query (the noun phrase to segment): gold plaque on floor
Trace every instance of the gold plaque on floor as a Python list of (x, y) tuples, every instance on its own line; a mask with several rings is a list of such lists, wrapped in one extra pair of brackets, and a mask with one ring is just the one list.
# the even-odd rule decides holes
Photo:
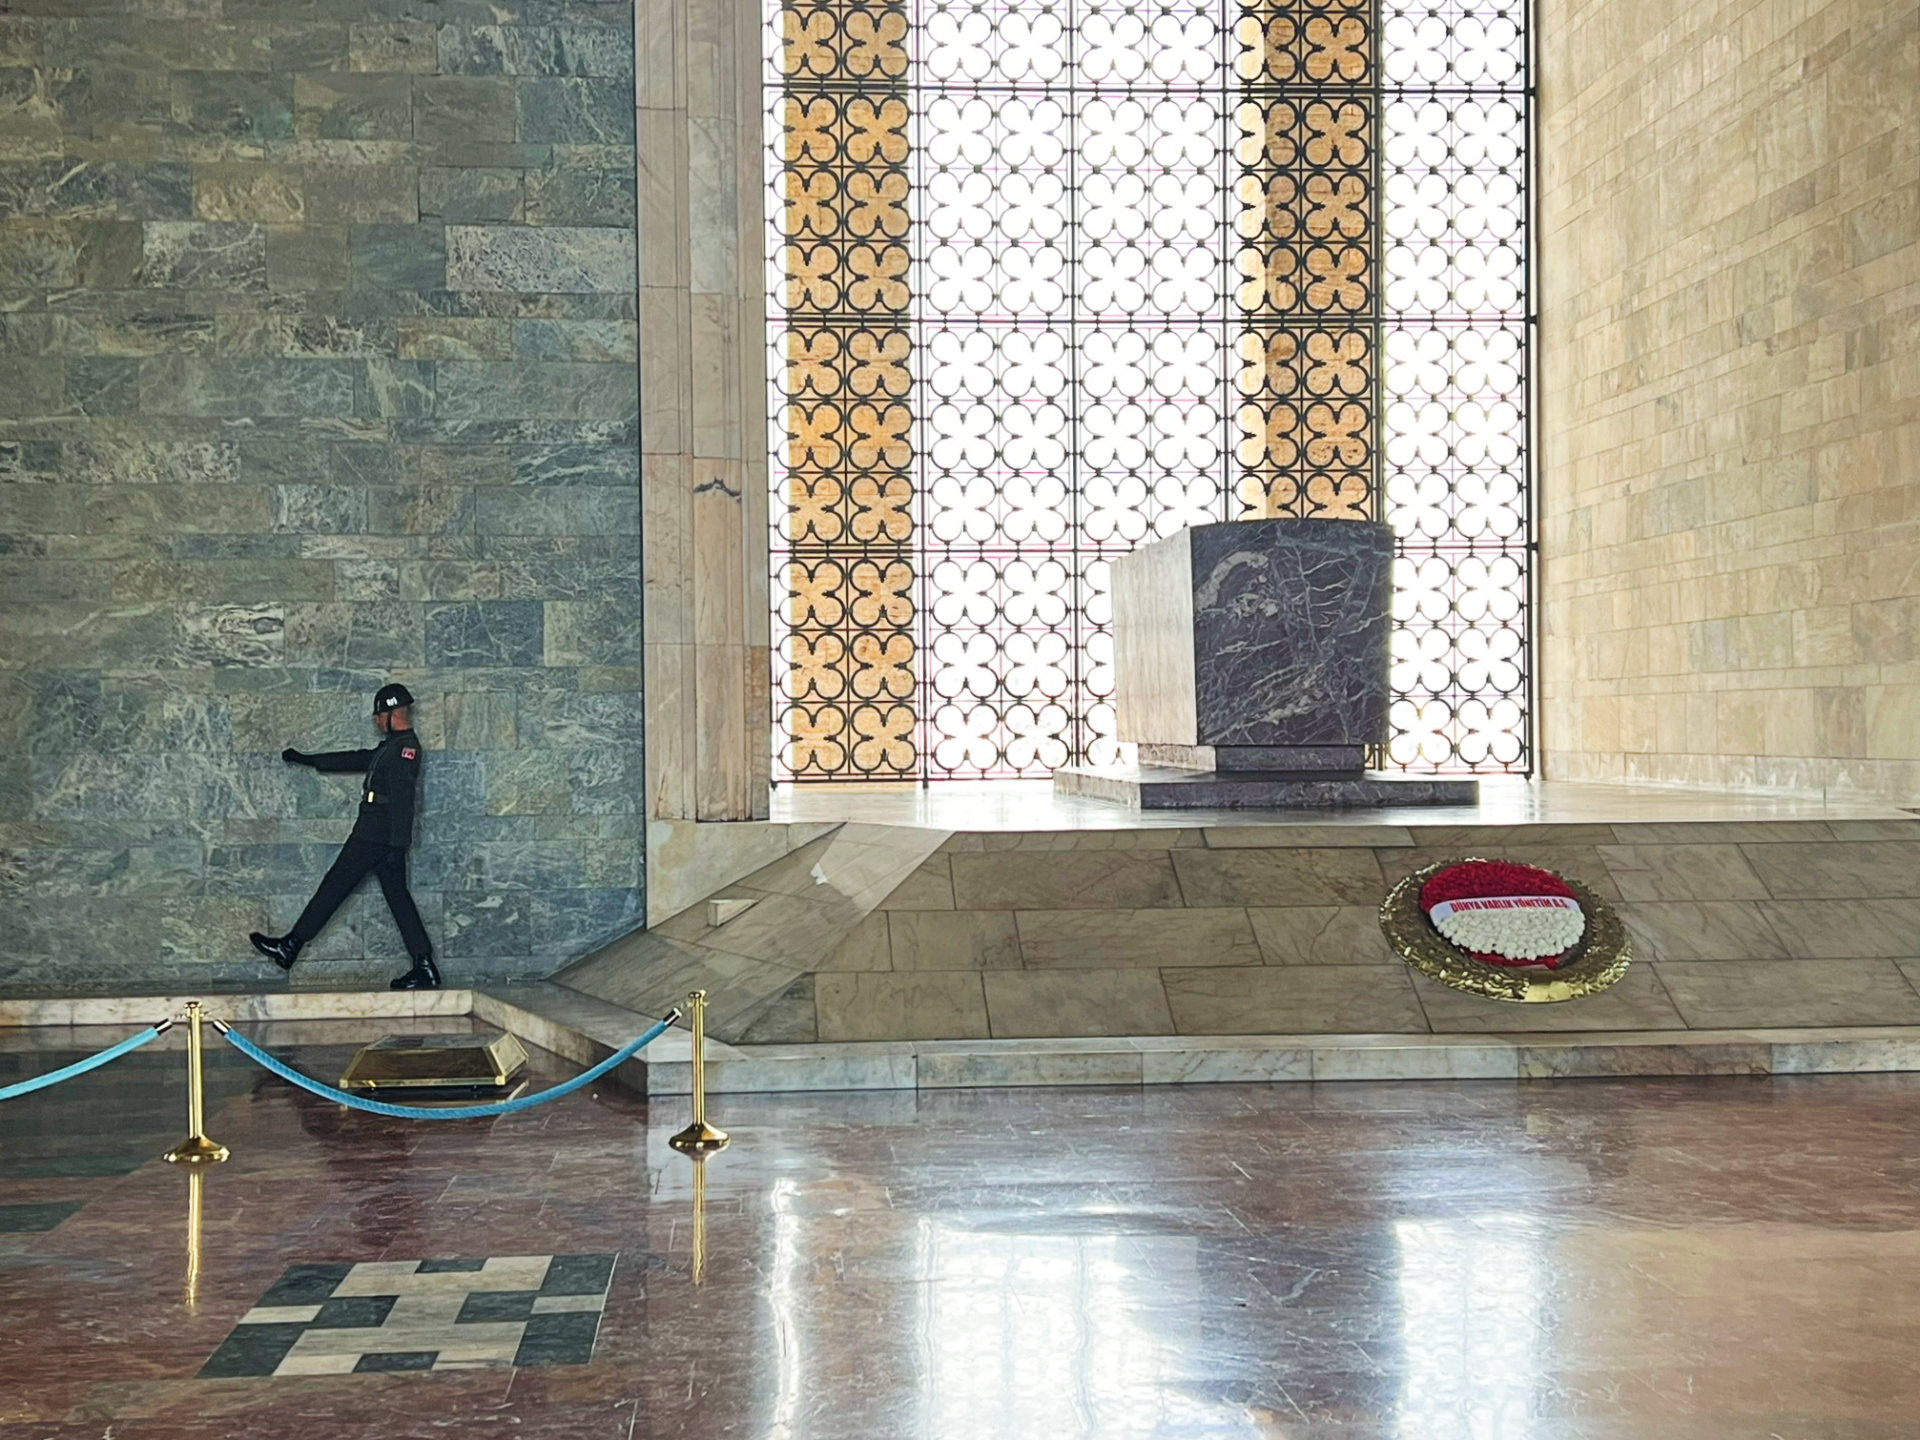
[(362, 1048), (348, 1065), (341, 1079), (341, 1088), (352, 1091), (401, 1089), (502, 1088), (527, 1064), (527, 1053), (516, 1037), (504, 1032), (482, 1032), (473, 1034), (393, 1035)]

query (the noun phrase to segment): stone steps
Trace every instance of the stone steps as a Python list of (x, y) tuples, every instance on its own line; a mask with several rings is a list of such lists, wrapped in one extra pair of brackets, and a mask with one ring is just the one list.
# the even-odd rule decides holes
[[(708, 1059), (707, 1088), (710, 1094), (857, 1089), (926, 1089), (1042, 1086), (1568, 1078), (1614, 1076), (1771, 1075), (1920, 1070), (1920, 1026), (1875, 1029), (1592, 1033), (1430, 1036), (1360, 1035), (907, 1042), (748, 1047)], [(654, 1095), (687, 1093), (686, 1066), (655, 1066), (649, 1082)]]
[[(1613, 1076), (1798, 1075), (1920, 1070), (1920, 1026), (1832, 1028), (1407, 1035), (1387, 1034), (1078, 1038), (1011, 1040), (917, 1041), (736, 1046), (708, 1039), (707, 1087), (710, 1094), (1199, 1083), (1303, 1083), (1352, 1081), (1552, 1079)], [(202, 996), (213, 1014), (249, 1022), (449, 1017), (468, 1014), (577, 1064), (594, 1064), (654, 1023), (652, 1017), (546, 982), (421, 993), (280, 991)], [(7, 1001), (0, 1005), (0, 1026), (43, 1028), (143, 1024), (194, 997), (94, 996)], [(676, 1027), (615, 1073), (616, 1082), (638, 1093), (667, 1097), (691, 1093), (690, 1035)]]

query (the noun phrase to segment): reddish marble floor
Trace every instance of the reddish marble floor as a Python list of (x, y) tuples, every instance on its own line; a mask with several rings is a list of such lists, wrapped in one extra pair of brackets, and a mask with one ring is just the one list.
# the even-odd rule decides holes
[[(1004, 1437), (1288, 1437), (1297, 1440), (1883, 1440), (1920, 1433), (1920, 1076), (1289, 1086), (728, 1097), (714, 1109), (736, 1146), (708, 1164), (698, 1218), (692, 1165), (665, 1147), (681, 1108), (584, 1095), (500, 1121), (432, 1126), (349, 1114), (223, 1062), (208, 1128), (236, 1157), (206, 1177), (200, 1278), (186, 1284), (186, 1179), (150, 1157), (175, 1138), (178, 1055), (140, 1060), (0, 1109), (0, 1437), (642, 1437), (778, 1440), (1000, 1440)], [(580, 1365), (258, 1379), (196, 1378), (202, 1365), (289, 1265), (555, 1254), (618, 1254), (593, 1360)], [(348, 1051), (337, 1044), (287, 1052), (317, 1073), (335, 1073)], [(43, 1053), (0, 1056), (0, 1079), (55, 1062)]]

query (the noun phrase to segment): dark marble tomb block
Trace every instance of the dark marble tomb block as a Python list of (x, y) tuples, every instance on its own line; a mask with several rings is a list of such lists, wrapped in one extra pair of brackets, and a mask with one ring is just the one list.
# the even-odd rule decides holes
[[(1387, 740), (1393, 537), (1384, 523), (1277, 518), (1199, 526), (1145, 546), (1112, 565), (1118, 738), (1156, 749), (1153, 758), (1219, 769), (1361, 769), (1359, 747)], [(1300, 764), (1286, 763), (1289, 751), (1299, 751)], [(1246, 764), (1223, 752), (1240, 751)]]

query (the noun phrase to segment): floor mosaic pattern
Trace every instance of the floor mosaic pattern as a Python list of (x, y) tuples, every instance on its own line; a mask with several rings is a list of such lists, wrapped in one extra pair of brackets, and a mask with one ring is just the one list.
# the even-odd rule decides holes
[(566, 1365), (590, 1363), (616, 1257), (613, 1253), (293, 1264), (244, 1317), (199, 1372), (203, 1379)]

